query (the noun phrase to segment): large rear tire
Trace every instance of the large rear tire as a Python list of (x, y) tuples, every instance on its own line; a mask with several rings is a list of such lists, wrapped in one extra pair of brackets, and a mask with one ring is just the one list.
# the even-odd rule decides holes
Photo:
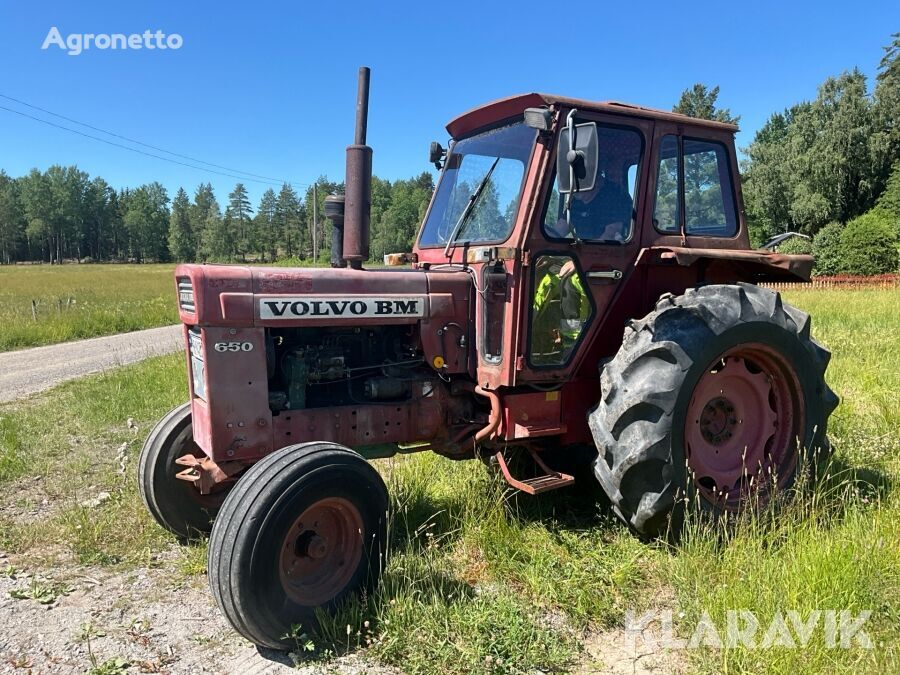
[(650, 537), (679, 534), (686, 502), (697, 503), (703, 511), (717, 515), (767, 501), (775, 493), (793, 486), (802, 457), (814, 468), (827, 448), (826, 423), (838, 400), (823, 378), (831, 354), (810, 337), (810, 315), (782, 302), (779, 293), (749, 284), (703, 286), (679, 296), (664, 295), (650, 314), (628, 326), (618, 354), (601, 369), (601, 400), (588, 417), (598, 451), (593, 472), (608, 496), (617, 515), (638, 533)]
[(160, 525), (184, 540), (208, 534), (225, 497), (224, 491), (203, 495), (189, 482), (177, 479), (176, 474), (185, 468), (174, 463), (176, 459), (187, 454), (202, 457), (204, 453), (193, 440), (190, 403), (186, 403), (173, 409), (156, 424), (144, 444), (139, 460), (138, 481), (142, 498), (149, 512)]
[(318, 627), (316, 610), (331, 611), (349, 595), (374, 588), (386, 559), (388, 492), (378, 472), (356, 452), (331, 442), (313, 442), (286, 447), (253, 465), (230, 493), (214, 525), (210, 539), (208, 559), (209, 582), (217, 604), (236, 631), (255, 644), (277, 649), (296, 647), (292, 634), (298, 625), (305, 633)]

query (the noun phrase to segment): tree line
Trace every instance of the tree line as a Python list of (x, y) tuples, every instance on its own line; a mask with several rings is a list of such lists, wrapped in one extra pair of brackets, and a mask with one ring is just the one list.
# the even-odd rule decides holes
[[(343, 191), (343, 185), (323, 177), (300, 193), (290, 184), (264, 192), (257, 205), (252, 205), (245, 186), (239, 182), (221, 204), (210, 183), (201, 183), (191, 195), (181, 187), (171, 199), (160, 182), (116, 190), (102, 177), (92, 177), (75, 166), (54, 166), (43, 172), (33, 168), (28, 174), (14, 179), (0, 169), (0, 264), (39, 260), (56, 264), (65, 260), (153, 262), (178, 261), (270, 261), (284, 257), (306, 260), (313, 258), (315, 234), (315, 253), (320, 261), (330, 257), (331, 230), (324, 216), (325, 196)], [(434, 188), (432, 174), (425, 172), (411, 179), (391, 181), (374, 177), (372, 195), (372, 255), (378, 259), (386, 252), (409, 250)]]

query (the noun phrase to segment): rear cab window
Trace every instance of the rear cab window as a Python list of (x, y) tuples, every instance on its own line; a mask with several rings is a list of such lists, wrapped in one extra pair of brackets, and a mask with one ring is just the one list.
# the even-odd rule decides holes
[(733, 181), (727, 148), (720, 142), (665, 134), (660, 141), (653, 223), (655, 228), (662, 233), (677, 234), (684, 228), (685, 234), (697, 236), (732, 237), (737, 234), (738, 220)]

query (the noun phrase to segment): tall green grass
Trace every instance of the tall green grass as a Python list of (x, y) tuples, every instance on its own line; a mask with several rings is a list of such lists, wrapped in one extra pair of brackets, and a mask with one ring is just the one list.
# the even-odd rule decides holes
[(832, 417), (828, 433), (836, 453), (816, 485), (803, 489), (793, 503), (744, 517), (732, 528), (692, 522), (679, 548), (669, 556), (667, 568), (683, 616), (682, 633), (689, 635), (704, 611), (708, 613), (717, 627), (725, 627), (727, 610), (752, 610), (761, 624), (759, 641), (776, 614), (794, 610), (805, 620), (813, 610), (873, 611), (864, 628), (876, 644), (873, 650), (832, 648), (825, 644), (822, 624), (805, 647), (701, 649), (690, 653), (696, 667), (702, 672), (791, 673), (850, 672), (900, 673), (900, 498), (897, 482), (900, 477), (900, 292), (889, 290), (822, 291), (809, 289), (785, 294), (785, 300), (811, 313), (814, 336), (834, 353), (826, 378), (842, 400)]
[(173, 271), (174, 265), (71, 265), (0, 266), (0, 351), (130, 331), (174, 323), (178, 321)]

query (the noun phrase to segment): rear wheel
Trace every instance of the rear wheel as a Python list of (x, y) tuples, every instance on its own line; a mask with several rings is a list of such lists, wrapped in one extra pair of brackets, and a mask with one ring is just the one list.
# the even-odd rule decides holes
[(160, 525), (184, 540), (210, 533), (213, 522), (225, 498), (225, 491), (204, 495), (189, 482), (177, 479), (176, 474), (185, 468), (174, 463), (176, 459), (187, 454), (202, 457), (203, 453), (193, 440), (190, 403), (186, 403), (170, 411), (153, 429), (145, 442), (140, 456), (138, 481), (142, 498), (149, 512)]
[(305, 631), (316, 628), (316, 610), (330, 611), (351, 594), (373, 588), (384, 564), (387, 536), (388, 492), (378, 472), (358, 454), (335, 443), (315, 442), (286, 447), (251, 466), (227, 498), (211, 533), (208, 565), (210, 586), (217, 603), (233, 627), (249, 641), (272, 648), (287, 649), (295, 646), (291, 635), (297, 625)]
[(806, 313), (783, 303), (778, 293), (748, 284), (704, 286), (677, 297), (665, 296), (647, 317), (630, 325), (617, 355), (601, 370), (601, 401), (588, 418), (599, 453), (593, 471), (619, 516), (641, 535), (656, 536), (680, 530), (686, 497), (696, 495), (701, 509), (714, 514), (737, 511), (749, 504), (766, 503), (776, 491), (792, 487), (802, 457), (814, 468), (827, 448), (826, 424), (838, 400), (823, 378), (831, 354), (810, 337), (810, 318)]

